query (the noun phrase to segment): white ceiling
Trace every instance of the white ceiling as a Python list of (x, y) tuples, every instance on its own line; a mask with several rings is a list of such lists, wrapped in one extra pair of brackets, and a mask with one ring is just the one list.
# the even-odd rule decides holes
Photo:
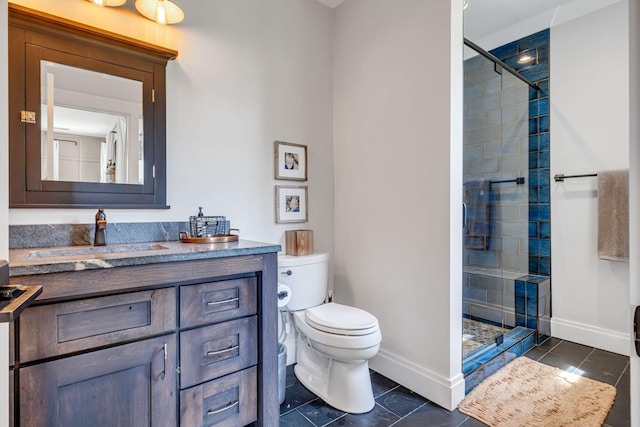
[[(536, 21), (536, 24), (530, 24), (530, 28), (539, 27), (536, 31), (554, 26), (595, 10), (608, 6), (620, 0), (467, 0), (469, 4), (464, 13), (464, 19), (465, 37), (477, 42), (486, 37), (511, 27), (517, 26), (519, 23)], [(316, 0), (332, 8), (336, 7), (346, 0)]]
[(502, 31), (510, 27), (517, 27), (527, 23), (531, 25), (535, 21), (539, 29), (550, 28), (580, 16), (608, 6), (621, 0), (467, 0), (469, 5), (464, 12), (464, 27), (465, 37), (473, 41), (482, 39), (488, 36)]
[(464, 22), (465, 36), (472, 40), (477, 40), (513, 24), (550, 11), (552, 15), (560, 7), (575, 0), (467, 0), (469, 5), (464, 12)]
[[(555, 7), (561, 4), (568, 3), (575, 0), (468, 0), (471, 5), (472, 3), (477, 10), (494, 10), (495, 14), (485, 13), (491, 21), (492, 17), (497, 21), (504, 21), (505, 19), (526, 17), (532, 13), (537, 14), (547, 9)], [(320, 2), (332, 8), (335, 8), (346, 0), (317, 0)]]

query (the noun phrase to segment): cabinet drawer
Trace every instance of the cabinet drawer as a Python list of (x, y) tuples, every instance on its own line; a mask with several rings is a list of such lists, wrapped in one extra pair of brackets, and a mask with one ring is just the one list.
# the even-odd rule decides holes
[(257, 381), (256, 368), (253, 367), (180, 392), (180, 427), (214, 426), (219, 427), (239, 427), (247, 425), (257, 419)]
[(126, 341), (174, 330), (176, 322), (175, 315), (175, 288), (165, 288), (156, 290), (139, 292), (28, 308), (20, 315), (19, 354), (21, 363)]
[(180, 380), (181, 388), (186, 388), (251, 366), (257, 364), (257, 315), (192, 330), (180, 333), (181, 342), (180, 351), (181, 369)]
[(219, 322), (235, 318), (256, 314), (257, 310), (257, 277), (246, 278), (216, 282), (212, 282), (180, 287), (180, 326), (184, 328), (198, 326), (210, 323)]

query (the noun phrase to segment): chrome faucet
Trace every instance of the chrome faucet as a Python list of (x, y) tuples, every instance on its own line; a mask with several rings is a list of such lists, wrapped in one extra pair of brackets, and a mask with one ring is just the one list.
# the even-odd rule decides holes
[(107, 224), (106, 215), (103, 209), (99, 209), (95, 216), (95, 225), (94, 246), (107, 246), (106, 235), (106, 230)]

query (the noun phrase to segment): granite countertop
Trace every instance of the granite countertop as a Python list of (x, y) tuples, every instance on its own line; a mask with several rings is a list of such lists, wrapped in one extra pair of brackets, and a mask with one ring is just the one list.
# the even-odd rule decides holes
[(9, 276), (18, 276), (76, 271), (169, 262), (218, 258), (231, 256), (263, 254), (281, 251), (281, 245), (242, 240), (234, 242), (205, 244), (182, 243), (178, 241), (147, 242), (124, 244), (115, 244), (99, 247), (94, 247), (89, 245), (77, 246), (64, 246), (22, 249), (10, 249), (9, 254)]

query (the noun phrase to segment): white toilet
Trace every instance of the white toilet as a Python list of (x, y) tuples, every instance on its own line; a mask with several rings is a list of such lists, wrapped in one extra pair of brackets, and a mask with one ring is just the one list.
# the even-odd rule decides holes
[(278, 281), (291, 288), (291, 299), (284, 308), (292, 313), (294, 326), (298, 335), (296, 354), (297, 363), (294, 368), (295, 375), (303, 385), (331, 406), (348, 413), (364, 413), (370, 411), (375, 405), (367, 361), (378, 353), (381, 335), (377, 319), (372, 314), (360, 309), (335, 303), (324, 303), (327, 294), (328, 254), (320, 253), (307, 256), (296, 256), (278, 255)]

